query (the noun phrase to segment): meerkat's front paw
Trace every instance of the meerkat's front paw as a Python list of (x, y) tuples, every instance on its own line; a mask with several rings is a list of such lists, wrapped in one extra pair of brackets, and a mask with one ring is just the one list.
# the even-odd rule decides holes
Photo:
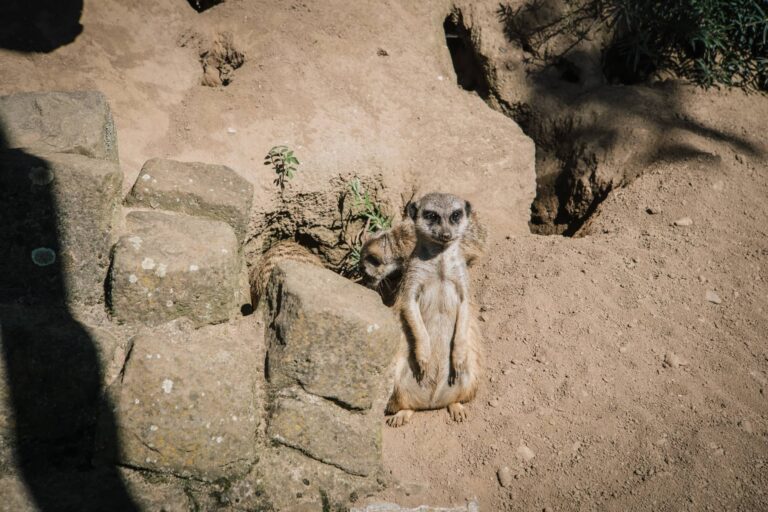
[(418, 382), (423, 383), (429, 374), (430, 366), (431, 352), (426, 344), (420, 344), (419, 349), (415, 350), (415, 360), (416, 366), (414, 374)]
[(425, 382), (429, 373), (430, 367), (430, 363), (429, 358), (417, 358), (416, 363), (417, 361), (418, 370), (416, 376), (417, 381), (421, 383)]
[(451, 360), (451, 365), (452, 367), (449, 373), (449, 385), (455, 384), (468, 370), (468, 365), (466, 355), (462, 356), (453, 356)]
[(449, 404), (447, 408), (452, 420), (456, 422), (463, 422), (468, 420), (468, 414), (464, 406), (460, 403), (456, 402), (456, 403)]
[(414, 411), (405, 409), (399, 411), (392, 416), (386, 419), (386, 424), (391, 427), (397, 428), (406, 425), (410, 420), (412, 416)]

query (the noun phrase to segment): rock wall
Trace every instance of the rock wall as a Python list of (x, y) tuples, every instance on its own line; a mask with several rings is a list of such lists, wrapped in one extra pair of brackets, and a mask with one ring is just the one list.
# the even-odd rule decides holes
[[(0, 361), (0, 488), (17, 510), (36, 510), (42, 487), (59, 502), (78, 509), (90, 509), (99, 500), (122, 493), (140, 509), (187, 510), (199, 509), (268, 510), (318, 510), (351, 502), (387, 484), (381, 469), (381, 415), (390, 391), (390, 367), (401, 333), (397, 321), (378, 295), (324, 268), (287, 262), (278, 265), (271, 278), (263, 307), (247, 317), (239, 310), (246, 294), (244, 248), (248, 235), (253, 187), (229, 167), (155, 159), (147, 162), (124, 202), (120, 198), (122, 179), (108, 104), (99, 93), (39, 93), (0, 97), (0, 157), (4, 210), (15, 213), (1, 227), (4, 240), (0, 304), (0, 329), (3, 357)], [(68, 491), (53, 482), (69, 482)]]

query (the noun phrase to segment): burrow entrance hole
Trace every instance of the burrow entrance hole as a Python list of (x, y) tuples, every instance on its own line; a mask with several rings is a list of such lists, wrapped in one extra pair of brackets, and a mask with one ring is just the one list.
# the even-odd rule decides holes
[(202, 12), (218, 4), (223, 2), (223, 0), (188, 0), (188, 3), (198, 12)]
[(455, 11), (446, 18), (443, 25), (446, 39), (446, 43), (449, 50), (459, 86), (465, 90), (475, 92), (484, 99), (488, 98), (490, 89), (481, 59), (471, 43), (471, 34), (464, 25), (462, 16), (459, 11)]

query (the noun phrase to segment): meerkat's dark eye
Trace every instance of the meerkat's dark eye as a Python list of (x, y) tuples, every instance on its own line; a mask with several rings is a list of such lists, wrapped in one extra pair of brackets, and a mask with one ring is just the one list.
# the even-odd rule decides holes
[(368, 255), (365, 259), (366, 262), (374, 266), (377, 266), (381, 265), (381, 260), (377, 257), (373, 255)]
[(439, 216), (436, 212), (427, 210), (423, 212), (423, 218), (429, 222), (431, 223), (435, 223), (440, 221), (440, 217)]
[(463, 211), (461, 210), (456, 210), (451, 214), (450, 219), (451, 223), (456, 224), (462, 219), (463, 215)]

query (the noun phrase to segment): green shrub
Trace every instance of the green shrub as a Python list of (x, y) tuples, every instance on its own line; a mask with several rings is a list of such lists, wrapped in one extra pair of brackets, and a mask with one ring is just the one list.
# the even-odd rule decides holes
[(612, 0), (600, 2), (603, 19), (612, 29), (613, 40), (606, 54), (606, 66), (613, 66), (615, 74), (620, 74), (622, 68), (640, 79), (646, 78), (648, 74), (656, 70), (667, 69), (705, 87), (721, 84), (755, 90), (768, 88), (768, 20), (765, 1), (751, 0)]
[[(768, 2), (764, 0), (564, 0), (564, 4), (558, 4), (556, 0), (532, 0), (517, 8), (501, 4), (498, 13), (509, 39), (517, 42), (538, 61), (544, 64), (556, 64), (582, 40), (598, 37), (606, 41), (603, 51), (604, 71), (608, 79), (626, 83), (642, 82), (658, 71), (667, 70), (705, 87), (720, 85), (740, 87), (747, 90), (768, 90)], [(549, 53), (548, 41), (565, 36), (573, 42), (559, 53)]]

